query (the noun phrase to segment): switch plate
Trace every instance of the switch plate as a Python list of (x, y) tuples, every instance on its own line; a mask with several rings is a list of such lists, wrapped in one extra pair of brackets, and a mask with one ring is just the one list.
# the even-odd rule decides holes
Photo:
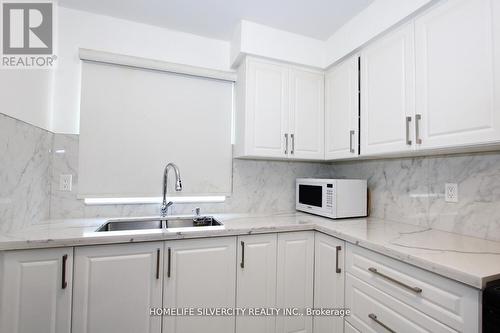
[(61, 174), (60, 177), (59, 190), (62, 191), (71, 191), (72, 189), (72, 175), (70, 174)]
[(445, 186), (445, 201), (448, 202), (454, 203), (458, 202), (458, 184), (454, 183), (446, 183)]

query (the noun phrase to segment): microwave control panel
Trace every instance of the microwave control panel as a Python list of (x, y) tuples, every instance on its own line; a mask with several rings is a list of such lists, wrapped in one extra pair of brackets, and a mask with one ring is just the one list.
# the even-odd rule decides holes
[(326, 207), (328, 208), (332, 208), (333, 202), (333, 184), (327, 184), (326, 195)]

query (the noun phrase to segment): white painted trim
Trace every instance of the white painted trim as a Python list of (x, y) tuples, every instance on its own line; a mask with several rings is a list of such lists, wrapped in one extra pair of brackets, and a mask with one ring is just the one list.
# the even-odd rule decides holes
[(236, 72), (230, 71), (225, 71), (187, 65), (168, 62), (164, 61), (127, 55), (125, 55), (89, 49), (81, 48), (79, 50), (79, 58), (84, 61), (88, 61), (105, 63), (153, 70), (168, 72), (179, 74), (195, 76), (232, 82), (236, 82)]

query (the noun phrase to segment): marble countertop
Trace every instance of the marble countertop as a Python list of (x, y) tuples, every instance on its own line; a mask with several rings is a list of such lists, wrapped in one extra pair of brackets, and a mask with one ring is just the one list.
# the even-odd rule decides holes
[(196, 238), (277, 232), (315, 230), (391, 257), (479, 289), (485, 288), (486, 283), (500, 278), (500, 243), (441, 231), (414, 225), (390, 222), (371, 218), (333, 220), (302, 213), (267, 215), (231, 214), (214, 215), (225, 224), (215, 229), (191, 228), (167, 230), (154, 230), (95, 232), (96, 228), (107, 220), (103, 218), (85, 219), (51, 220), (18, 231), (0, 235), (0, 250), (10, 250), (119, 243), (191, 238)]

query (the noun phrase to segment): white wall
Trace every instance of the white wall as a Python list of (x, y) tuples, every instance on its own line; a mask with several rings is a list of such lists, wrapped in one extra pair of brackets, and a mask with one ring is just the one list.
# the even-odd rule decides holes
[(230, 68), (229, 62), (230, 46), (228, 42), (212, 39), (115, 18), (60, 7), (58, 11), (58, 64), (55, 72), (54, 93), (54, 103), (52, 129), (57, 133), (64, 133), (77, 134), (79, 130), (80, 77), (81, 65), (78, 55), (78, 48), (86, 48), (167, 61), (209, 68), (226, 70)]
[(0, 72), (0, 112), (7, 115), (38, 127), (45, 129), (50, 130), (51, 126), (51, 109), (52, 81), (52, 74), (51, 70), (39, 69), (2, 69)]
[(350, 20), (330, 37), (326, 42), (326, 52), (325, 67), (329, 66), (348, 54), (359, 48), (391, 27), (406, 18), (419, 9), (436, 0), (375, 0), (374, 2)]
[(309, 66), (325, 68), (357, 49), (422, 7), (437, 0), (375, 0), (372, 4), (348, 22), (325, 42), (243, 20), (235, 32), (234, 37), (231, 43), (115, 18), (59, 7), (57, 12), (58, 18), (58, 43), (56, 51), (58, 58), (57, 66), (53, 73), (49, 70), (0, 70), (0, 97), (2, 105), (1, 112), (39, 127), (59, 133), (78, 134), (79, 128), (80, 62), (78, 55), (78, 48), (88, 48), (197, 66), (226, 70), (235, 65), (244, 54), (252, 54)]
[(247, 21), (242, 20), (236, 30), (231, 43), (231, 66), (236, 67), (242, 56), (248, 54), (260, 56), (305, 65), (315, 67), (323, 68), (325, 64), (326, 45), (323, 41), (307, 37)]

